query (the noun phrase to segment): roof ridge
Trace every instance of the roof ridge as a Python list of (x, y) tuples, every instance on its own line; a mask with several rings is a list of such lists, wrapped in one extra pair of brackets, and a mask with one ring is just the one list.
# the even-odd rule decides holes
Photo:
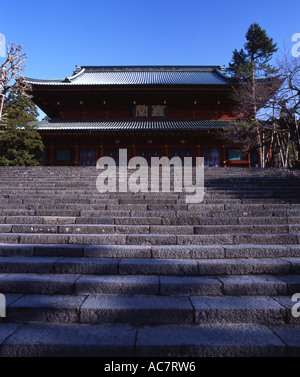
[(179, 65), (155, 65), (145, 66), (141, 65), (135, 66), (76, 66), (76, 74), (80, 70), (84, 68), (87, 72), (170, 72), (178, 71), (181, 72), (189, 72), (193, 71), (198, 72), (218, 70), (222, 72), (226, 71), (225, 66), (223, 65)]

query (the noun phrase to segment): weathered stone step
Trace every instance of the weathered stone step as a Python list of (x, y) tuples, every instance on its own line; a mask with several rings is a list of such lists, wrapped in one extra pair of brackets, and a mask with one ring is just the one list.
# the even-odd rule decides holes
[[(55, 296), (39, 295), (27, 295), (16, 297), (18, 295), (8, 295), (7, 299), (8, 303), (6, 321), (12, 322), (77, 323), (95, 324), (108, 323), (123, 323), (135, 325), (182, 324), (200, 324), (241, 323), (273, 324), (288, 324), (295, 323), (295, 319), (291, 314), (292, 299), (286, 296), (273, 298), (266, 296), (253, 297), (249, 296), (235, 297), (236, 296), (208, 297), (162, 296), (94, 295), (87, 296), (79, 295), (66, 296), (62, 295)], [(280, 301), (285, 302), (289, 299), (291, 303), (283, 305)]]
[[(63, 186), (65, 189), (61, 196), (72, 195), (75, 193), (84, 193), (94, 194), (98, 197), (110, 194), (112, 198), (117, 196), (126, 199), (132, 197), (157, 197), (161, 194), (170, 199), (175, 199), (183, 194), (184, 188), (184, 182), (182, 186), (183, 191), (174, 191), (174, 186), (171, 180), (170, 192), (162, 192), (161, 184), (157, 181), (155, 183), (159, 188), (160, 192), (151, 192), (151, 184), (148, 185), (148, 191), (134, 193), (130, 191), (126, 192), (104, 193), (98, 193), (96, 185), (96, 178), (90, 177), (86, 177), (83, 182), (78, 180), (71, 182), (67, 182), (67, 177), (62, 177), (63, 184), (59, 186), (53, 182), (49, 182), (49, 184), (45, 184), (39, 179), (33, 178), (36, 182), (31, 182), (17, 183), (13, 181), (9, 182), (6, 185), (0, 184), (1, 191), (5, 190), (5, 195), (15, 195), (34, 192), (45, 195), (49, 192), (58, 194)], [(272, 180), (261, 185), (258, 181), (251, 183), (246, 183), (242, 185), (234, 184), (231, 182), (224, 184), (204, 182), (204, 192), (207, 194), (233, 194), (237, 198), (241, 195), (246, 198), (250, 195), (254, 195), (258, 197), (269, 196), (273, 195), (273, 199), (279, 199), (281, 195), (285, 195), (288, 193), (296, 194), (300, 187), (299, 183), (291, 186), (291, 181), (279, 182)], [(91, 183), (86, 183), (87, 179)]]
[[(292, 181), (295, 184), (299, 184), (299, 171), (294, 171), (294, 177), (285, 173), (279, 177), (278, 172), (275, 168), (273, 176), (268, 175), (268, 171), (258, 172), (251, 171), (246, 168), (244, 172), (235, 168), (236, 172), (234, 174), (227, 169), (217, 171), (216, 174), (211, 174), (210, 169), (205, 169), (205, 173), (204, 177), (206, 182), (212, 185), (218, 184), (220, 185), (233, 184), (237, 186), (245, 184), (255, 184), (255, 181), (261, 185), (271, 182), (280, 182), (287, 183)], [(90, 171), (86, 170), (83, 174), (78, 174), (78, 167), (73, 167), (75, 174), (71, 174), (71, 175), (64, 171), (59, 166), (58, 170), (59, 170), (58, 174), (52, 174), (52, 170), (48, 175), (43, 174), (43, 172), (36, 173), (32, 167), (30, 170), (28, 176), (23, 176), (17, 173), (1, 171), (3, 178), (3, 185), (7, 184), (12, 181), (16, 183), (24, 184), (29, 182), (31, 177), (33, 177), (45, 184), (54, 183), (59, 187), (62, 178), (67, 179), (69, 183), (79, 181), (83, 183), (90, 184), (86, 182), (86, 178), (97, 179), (99, 172), (95, 169)], [(117, 178), (122, 180), (126, 179), (126, 175), (117, 173)], [(196, 170), (194, 170), (191, 175), (194, 179), (196, 175)], [(127, 178), (133, 174), (131, 170), (127, 173)], [(163, 178), (161, 173), (159, 178), (154, 177), (155, 180)], [(173, 170), (171, 167), (171, 176), (173, 179)], [(149, 170), (148, 179), (152, 178)], [(249, 174), (245, 177), (245, 172)]]
[[(51, 216), (47, 217), (43, 216), (7, 216), (9, 217), (0, 216), (0, 224), (9, 224), (13, 225), (34, 224), (38, 225), (43, 224), (51, 225), (78, 224), (113, 224), (115, 223), (115, 219), (112, 217), (70, 217), (62, 216), (64, 217), (55, 216)], [(161, 218), (159, 224), (163, 223)], [(141, 217), (141, 222), (143, 219)]]
[(197, 218), (217, 217), (221, 218), (234, 217), (265, 217), (300, 217), (300, 209), (292, 210), (294, 209), (278, 209), (244, 210), (241, 208), (235, 211), (227, 210), (212, 211), (206, 210), (197, 210), (193, 209), (176, 211), (172, 210), (164, 210), (160, 211), (148, 210), (144, 211), (132, 209), (123, 209), (117, 210), (106, 210), (74, 209), (62, 209), (58, 210), (48, 209), (36, 209), (0, 209), (0, 218), (19, 217), (78, 217), (76, 218), (85, 217), (109, 218), (126, 217), (147, 217), (168, 219)]
[(166, 276), (170, 275), (177, 276), (220, 275), (232, 275), (287, 274), (293, 274), (300, 273), (300, 258), (262, 259), (215, 259), (209, 260), (187, 259), (124, 259), (110, 258), (58, 257), (0, 257), (0, 274), (10, 273), (14, 274), (18, 273), (67, 274), (114, 275), (155, 275)]
[(44, 224), (49, 225), (75, 225), (73, 224), (102, 225), (106, 224), (115, 225), (180, 225), (184, 226), (191, 225), (254, 225), (269, 225), (273, 224), (278, 225), (300, 225), (300, 217), (251, 217), (247, 216), (241, 217), (234, 216), (228, 217), (191, 217), (169, 218), (157, 217), (153, 218), (149, 217), (71, 217), (45, 216), (0, 216), (0, 224), (21, 225), (25, 224), (36, 225)]
[[(231, 174), (228, 170), (224, 169), (224, 176), (220, 171), (216, 174), (212, 175), (209, 170), (205, 169), (205, 173), (204, 177), (205, 181), (211, 185), (217, 185), (215, 184), (224, 185), (230, 184), (237, 186), (247, 184), (255, 184), (255, 182), (261, 185), (266, 185), (270, 182), (280, 182), (288, 184), (291, 180), (294, 184), (299, 184), (299, 172), (295, 171), (298, 176), (293, 178), (287, 175), (277, 176), (267, 176), (267, 171), (262, 172), (255, 174), (250, 173), (248, 177), (243, 176), (244, 172), (240, 172), (240, 176), (237, 174)], [(58, 174), (53, 174), (45, 175), (41, 172), (36, 174), (31, 167), (28, 177), (18, 175), (11, 172), (7, 174), (1, 170), (4, 179), (2, 183), (4, 185), (8, 184), (12, 181), (16, 183), (23, 184), (30, 182), (30, 178), (32, 177), (36, 178), (36, 181), (40, 181), (45, 184), (53, 183), (59, 186), (62, 179), (66, 179), (69, 182), (78, 182), (89, 184), (90, 182), (86, 182), (86, 178), (97, 179), (99, 174), (98, 170), (83, 172), (86, 174), (79, 174), (71, 175), (61, 170)], [(126, 175), (117, 173), (115, 177), (123, 181), (126, 179)], [(153, 180), (162, 180), (162, 175), (160, 172), (160, 176), (154, 177)], [(196, 175), (196, 169), (189, 176), (195, 179)], [(131, 177), (133, 171), (129, 170), (127, 176), (127, 178)], [(173, 170), (171, 168), (171, 178), (174, 178)], [(149, 171), (148, 180), (150, 181), (152, 177)], [(62, 169), (59, 166), (58, 170)], [(169, 177), (165, 175), (164, 178)], [(73, 167), (75, 169), (79, 169), (74, 167)]]
[[(209, 226), (244, 225), (272, 225), (270, 224), (279, 225), (285, 225), (289, 224), (298, 225), (300, 221), (300, 217), (262, 217), (246, 216), (236, 216), (235, 217), (233, 213), (232, 216), (224, 217), (212, 217), (196, 216), (172, 218), (162, 218), (162, 225), (200, 225), (204, 226), (209, 225)], [(115, 223), (124, 221), (124, 218), (115, 218)], [(139, 222), (143, 222), (143, 218), (137, 218)], [(127, 221), (131, 221), (129, 217)]]
[(205, 235), (210, 234), (253, 234), (272, 234), (277, 233), (275, 234), (294, 233), (300, 231), (300, 225), (299, 227), (292, 225), (291, 226), (287, 225), (279, 225), (275, 224), (269, 225), (257, 225), (250, 224), (246, 225), (212, 225), (194, 226), (194, 234), (201, 234)]
[(118, 272), (122, 275), (152, 275), (156, 274), (162, 276), (174, 275), (179, 276), (186, 276), (209, 275), (213, 276), (230, 275), (251, 275), (270, 274), (274, 275), (283, 274), (295, 274), (300, 272), (300, 258), (273, 259), (242, 259), (226, 260), (222, 259), (210, 260), (179, 260), (174, 259), (170, 260), (160, 259), (149, 260), (139, 259), (121, 259), (118, 266)]
[(70, 245), (50, 244), (46, 245), (36, 244), (0, 244), (0, 257), (66, 257), (104, 258), (131, 259), (170, 259), (175, 260), (179, 259), (206, 260), (219, 259), (217, 260), (227, 259), (231, 260), (238, 259), (247, 259), (251, 258), (261, 260), (259, 259), (274, 258), (296, 258), (300, 257), (300, 245), (257, 245), (253, 244), (237, 245), (144, 245), (75, 245)]
[(270, 234), (223, 234), (201, 235), (187, 235), (165, 234), (112, 234), (108, 233), (104, 234), (73, 234), (29, 233), (0, 233), (0, 244), (53, 244), (66, 244), (89, 245), (219, 245), (244, 245), (248, 244), (259, 245), (295, 245), (300, 244), (300, 233)]
[[(264, 209), (256, 210), (244, 210), (241, 208), (235, 211), (231, 210), (222, 210), (222, 209), (215, 211), (196, 209), (176, 211), (172, 210), (166, 211), (154, 211), (146, 210), (148, 211), (128, 210), (113, 210), (109, 211), (103, 210), (81, 210), (79, 216), (85, 217), (107, 217), (111, 216), (116, 217), (160, 217), (164, 218), (199, 217), (229, 217), (233, 216), (240, 217), (244, 216), (263, 217), (272, 217), (274, 216), (281, 217), (289, 216), (294, 217), (300, 217), (300, 209), (296, 210), (277, 209), (269, 210)], [(44, 211), (40, 210), (36, 211), (36, 215), (43, 216), (77, 216), (79, 215), (72, 215), (70, 210), (67, 214), (63, 211)]]
[(94, 235), (101, 234), (137, 234), (142, 235), (146, 234), (189, 235), (207, 235), (230, 234), (265, 234), (269, 235), (274, 234), (295, 234), (300, 233), (300, 225), (297, 224), (283, 225), (274, 224), (270, 225), (224, 225), (220, 224), (216, 225), (204, 225), (200, 226), (186, 225), (121, 225), (102, 224), (100, 225), (94, 224), (66, 224), (62, 225), (48, 224), (22, 224), (18, 225), (10, 224), (0, 224), (0, 233), (24, 233), (65, 234), (82, 234), (86, 235), (90, 234)]
[(255, 357), (275, 357), (300, 356), (300, 330), (299, 326), (286, 326), (278, 325), (268, 326), (252, 324), (181, 325), (165, 325), (140, 327), (123, 324), (94, 324), (90, 325), (80, 324), (0, 324), (0, 357), (7, 357), (68, 357), (173, 357)]
[[(117, 204), (126, 205), (124, 202), (130, 203), (135, 202), (138, 204), (151, 204), (151, 200), (158, 203), (181, 204), (186, 204), (186, 193), (151, 193), (147, 194), (117, 193), (107, 193), (101, 194), (95, 190), (68, 190), (58, 191), (49, 188), (43, 190), (31, 189), (9, 189), (1, 188), (5, 193), (0, 198), (1, 202), (6, 203), (10, 203), (19, 202), (28, 204), (32, 204), (32, 196), (36, 197), (40, 203), (48, 201), (56, 203), (72, 202), (81, 204), (88, 203), (93, 204), (107, 200), (111, 204)], [(224, 204), (228, 203), (237, 204), (273, 204), (299, 204), (299, 189), (294, 191), (284, 192), (275, 195), (264, 191), (248, 193), (237, 192), (229, 193), (224, 190), (209, 190), (205, 192), (203, 204)]]
[[(87, 199), (83, 198), (81, 202), (76, 203), (76, 198), (83, 196), (80, 194), (74, 194), (74, 198), (62, 199), (59, 194), (55, 195), (52, 193), (47, 197), (40, 199), (36, 193), (30, 193), (31, 199), (34, 195), (37, 201), (27, 200), (24, 201), (24, 195), (23, 195), (16, 199), (9, 199), (1, 200), (1, 206), (7, 209), (11, 209), (18, 208), (18, 204), (26, 208), (31, 206), (40, 207), (44, 205), (51, 207), (55, 207), (59, 208), (63, 205), (75, 205), (81, 208), (88, 206), (94, 207), (98, 205), (101, 206), (107, 205), (107, 209), (117, 209), (129, 207), (135, 205), (141, 208), (147, 208), (151, 210), (156, 210), (160, 203), (163, 209), (176, 210), (184, 209), (188, 206), (189, 209), (194, 208), (208, 208), (214, 206), (217, 208), (223, 208), (228, 209), (232, 206), (251, 209), (264, 209), (262, 208), (268, 209), (269, 206), (276, 206), (280, 209), (295, 209), (299, 208), (299, 197), (297, 193), (295, 198), (292, 198), (290, 194), (290, 198), (285, 198), (280, 200), (280, 204), (266, 198), (259, 199), (257, 198), (250, 199), (247, 203), (245, 199), (227, 198), (227, 195), (220, 196), (209, 198), (206, 197), (203, 201), (195, 204), (188, 204), (186, 195), (181, 196), (180, 199), (176, 200), (176, 203), (166, 204), (168, 197), (165, 198), (164, 203), (157, 201), (155, 197), (147, 199), (138, 200), (134, 198), (131, 198), (131, 203), (123, 204), (119, 203), (119, 198), (109, 199), (109, 196), (98, 199), (97, 195), (91, 196)], [(55, 200), (56, 196), (59, 200)]]
[[(187, 226), (149, 225), (151, 226), (145, 225), (96, 225), (86, 224), (82, 225), (78, 224), (76, 225), (72, 224), (60, 225), (33, 224), (27, 225), (4, 225), (0, 224), (0, 233), (9, 233), (7, 232), (16, 233), (49, 233), (72, 234), (144, 234), (194, 234), (196, 231), (193, 226)], [(288, 233), (288, 226), (282, 226), (282, 234), (285, 229)]]
[(61, 295), (80, 294), (87, 295), (91, 294), (128, 295), (195, 296), (281, 296), (292, 295), (299, 292), (300, 288), (300, 275), (284, 275), (276, 276), (268, 275), (252, 276), (248, 275), (238, 276), (201, 276), (197, 277), (162, 276), (128, 275), (124, 276), (116, 275), (107, 275), (103, 276), (93, 275), (67, 274), (0, 274), (0, 291), (5, 294), (12, 293), (55, 295)]

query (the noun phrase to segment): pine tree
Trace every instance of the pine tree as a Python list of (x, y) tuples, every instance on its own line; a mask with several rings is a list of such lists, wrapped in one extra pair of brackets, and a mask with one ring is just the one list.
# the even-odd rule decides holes
[[(248, 97), (247, 105), (252, 119), (257, 119), (257, 112), (265, 100), (265, 96), (262, 96), (262, 91), (266, 90), (264, 85), (258, 85), (267, 80), (271, 80), (276, 77), (277, 71), (273, 66), (269, 64), (274, 54), (278, 50), (277, 45), (257, 23), (253, 23), (249, 28), (246, 34), (246, 42), (243, 49), (239, 51), (235, 49), (233, 53), (233, 57), (228, 70), (232, 75), (233, 79), (233, 83), (238, 83), (240, 88), (247, 88), (246, 90)], [(241, 98), (246, 101), (245, 94), (237, 93), (237, 98)], [(249, 112), (243, 115), (247, 118), (249, 114)], [(241, 107), (245, 110), (245, 105)], [(265, 94), (269, 95), (269, 92)]]
[(37, 120), (38, 112), (36, 107), (29, 98), (15, 94), (10, 94), (6, 100), (4, 106), (4, 118), (1, 126), (0, 137), (0, 165), (11, 166), (23, 166), (38, 165), (42, 162), (39, 156), (44, 149), (42, 138), (36, 129), (32, 126), (27, 125), (29, 122)]
[(261, 166), (264, 167), (264, 131), (260, 127), (259, 121), (257, 119), (257, 113), (269, 100), (273, 96), (280, 85), (280, 79), (278, 76), (278, 72), (270, 63), (274, 53), (278, 50), (277, 45), (257, 23), (253, 23), (249, 28), (246, 34), (246, 42), (243, 47), (239, 52), (236, 48), (233, 53), (233, 57), (228, 69), (232, 76), (232, 85), (234, 92), (235, 111), (239, 119), (242, 119), (241, 130), (247, 122), (247, 130), (251, 133), (248, 135), (257, 139), (252, 142), (257, 146), (260, 157)]

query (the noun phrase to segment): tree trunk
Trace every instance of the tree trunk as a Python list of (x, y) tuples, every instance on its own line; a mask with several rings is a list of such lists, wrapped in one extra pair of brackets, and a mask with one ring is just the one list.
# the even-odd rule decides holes
[(289, 155), (289, 147), (290, 137), (290, 133), (289, 131), (288, 136), (286, 147), (285, 158), (284, 168), (288, 168), (289, 164), (289, 159), (288, 161)]
[(254, 63), (253, 61), (252, 76), (251, 80), (252, 92), (252, 115), (253, 119), (257, 120), (257, 111), (256, 98), (255, 75)]
[(262, 168), (265, 168), (265, 133), (263, 129), (262, 131), (262, 150), (261, 148), (262, 156)]
[[(251, 101), (252, 111), (252, 119), (256, 121), (257, 119), (257, 113), (256, 96), (256, 92), (255, 71), (255, 64), (253, 60), (252, 65), (251, 88), (251, 93), (252, 97)], [(258, 153), (260, 162), (260, 166), (263, 168), (265, 167), (264, 160), (264, 156), (263, 143), (261, 135), (261, 133), (258, 127), (257, 128), (257, 138), (259, 146)]]
[(2, 94), (0, 94), (0, 123), (2, 119), (2, 116), (4, 102), (4, 95)]
[(276, 133), (277, 140), (279, 148), (280, 156), (281, 164), (283, 168), (284, 161), (284, 158), (282, 150), (283, 150), (279, 135), (280, 134)]

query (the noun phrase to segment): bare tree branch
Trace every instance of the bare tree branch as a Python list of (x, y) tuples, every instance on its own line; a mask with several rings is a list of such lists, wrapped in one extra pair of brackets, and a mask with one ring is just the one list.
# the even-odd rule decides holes
[(25, 71), (26, 65), (27, 55), (22, 51), (24, 46), (13, 43), (9, 43), (6, 47), (7, 56), (5, 61), (0, 67), (0, 121), (1, 119), (3, 106), (3, 102), (8, 93), (14, 93), (21, 94), (28, 97), (31, 87), (28, 83), (25, 82), (25, 78), (21, 73)]

